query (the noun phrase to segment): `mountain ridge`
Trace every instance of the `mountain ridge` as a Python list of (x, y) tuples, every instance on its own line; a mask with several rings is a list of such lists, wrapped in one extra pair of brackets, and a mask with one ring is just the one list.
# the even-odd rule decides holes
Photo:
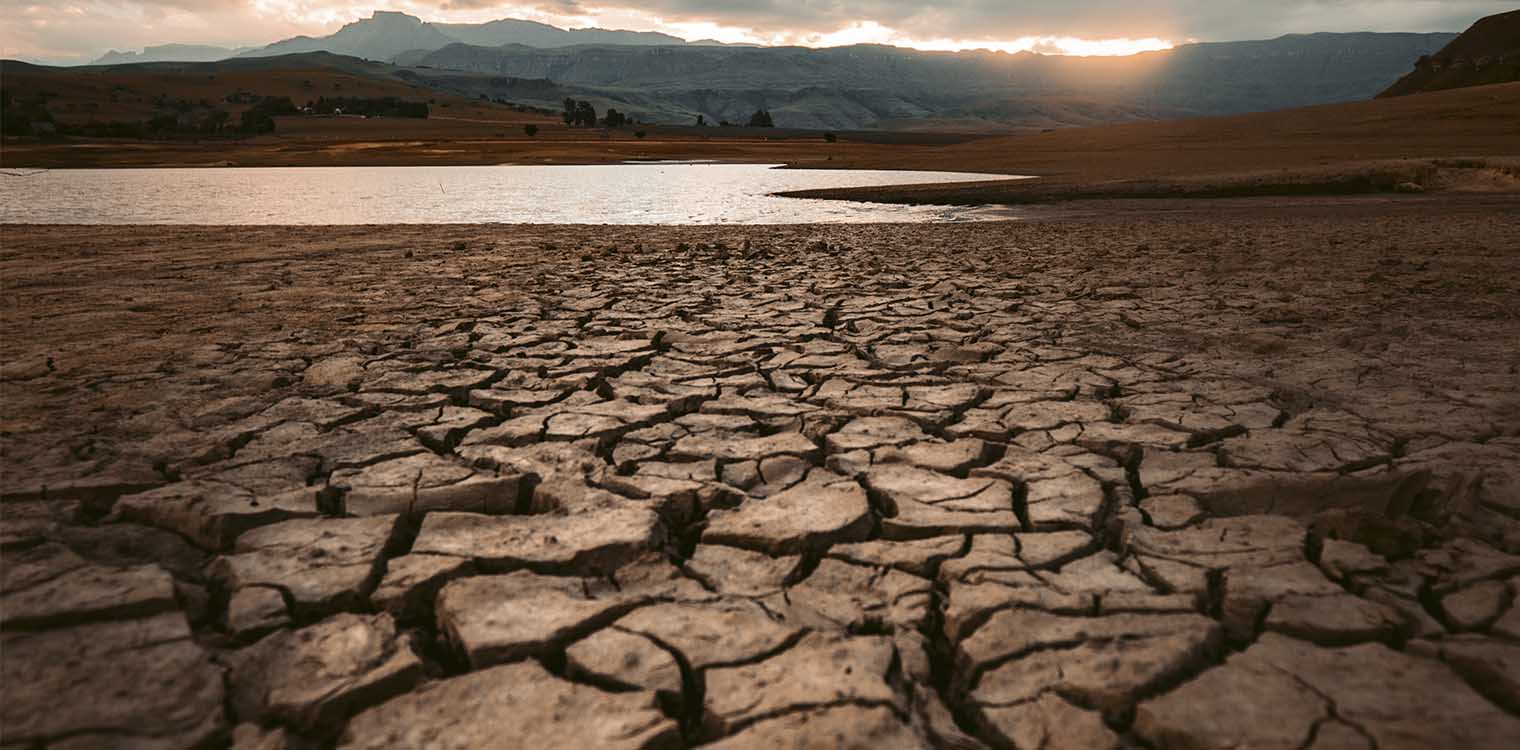
[(1433, 55), (1423, 56), (1416, 61), (1414, 69), (1381, 93), (1379, 97), (1395, 97), (1425, 92), (1520, 81), (1520, 10), (1484, 17)]

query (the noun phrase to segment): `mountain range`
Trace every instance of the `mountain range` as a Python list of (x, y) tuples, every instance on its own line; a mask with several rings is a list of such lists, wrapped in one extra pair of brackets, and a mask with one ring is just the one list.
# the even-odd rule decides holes
[[(1268, 41), (1197, 44), (1124, 57), (1078, 57), (986, 52), (932, 52), (876, 45), (824, 48), (780, 47), (746, 48), (686, 46), (582, 46), (547, 49), (516, 45), (489, 47), (460, 44), (399, 54), (393, 61), (425, 78), (445, 79), (439, 71), (468, 72), (503, 80), (546, 79), (577, 90), (582, 96), (653, 122), (691, 122), (696, 116), (740, 122), (759, 108), (771, 112), (779, 126), (805, 128), (891, 128), (986, 129), (1053, 127), (1270, 110), (1371, 98), (1410, 68), (1413, 62), (1452, 41), (1454, 34), (1357, 34), (1291, 35)], [(512, 99), (511, 91), (478, 92)], [(464, 88), (455, 91), (472, 95), (478, 89)]]
[(569, 30), (526, 20), (504, 19), (478, 24), (455, 24), (431, 23), (402, 12), (375, 11), (370, 18), (346, 24), (333, 34), (320, 37), (298, 36), (261, 47), (231, 49), (196, 45), (165, 45), (147, 48), (141, 53), (111, 51), (91, 64), (113, 64), (139, 62), (203, 62), (239, 57), (262, 57), (313, 52), (329, 52), (387, 63), (401, 53), (422, 50), (435, 50), (456, 43), (487, 46), (520, 45), (543, 48), (553, 48), (580, 45), (717, 45), (710, 41), (693, 42), (663, 33), (590, 28)]
[[(101, 65), (169, 60), (291, 59), (322, 52), (369, 61), (368, 73), (455, 94), (558, 109), (562, 96), (588, 100), (601, 109), (613, 107), (642, 121), (658, 123), (743, 122), (758, 109), (770, 112), (778, 126), (794, 128), (994, 131), (1048, 128), (1265, 111), (1372, 98), (1410, 70), (1417, 60), (1429, 68), (1450, 57), (1467, 60), (1454, 33), (1328, 33), (1288, 35), (1271, 40), (1189, 44), (1166, 50), (1119, 57), (1082, 57), (981, 51), (937, 52), (878, 45), (825, 48), (741, 46), (689, 41), (659, 33), (596, 29), (566, 30), (535, 22), (507, 19), (478, 24), (433, 24), (404, 13), (378, 11), (325, 37), (294, 37), (263, 47), (239, 50), (187, 45), (156, 46), (139, 53), (109, 53)], [(1485, 20), (1491, 36), (1504, 38), (1511, 26)]]

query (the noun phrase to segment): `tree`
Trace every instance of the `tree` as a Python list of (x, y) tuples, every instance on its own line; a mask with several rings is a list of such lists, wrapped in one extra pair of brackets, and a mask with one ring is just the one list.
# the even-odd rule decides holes
[(576, 103), (574, 99), (566, 97), (563, 101), (563, 120), (567, 126), (574, 126), (576, 123)]
[(231, 117), (226, 111), (220, 110), (213, 110), (202, 120), (200, 129), (203, 134), (212, 135), (220, 134), (226, 126)]
[(829, 143), (834, 143), (837, 141), (837, 137), (835, 133), (831, 132), (825, 132), (824, 137), (825, 141)]
[(638, 130), (634, 132), (635, 137), (639, 139), (644, 139), (647, 135), (646, 131), (642, 130)]
[(705, 127), (707, 123), (706, 123), (704, 115), (698, 114), (696, 120), (696, 125), (699, 127)]
[(523, 129), (524, 133), (529, 137), (535, 137), (539, 130), (538, 126), (535, 124), (526, 124)]
[(624, 114), (613, 108), (609, 108), (602, 122), (608, 127), (615, 128), (621, 127), (627, 124), (627, 119)]
[(595, 108), (588, 101), (578, 101), (575, 105), (575, 124), (584, 127), (595, 127), (598, 121), (598, 119)]
[(250, 109), (242, 113), (239, 130), (244, 133), (255, 135), (269, 133), (275, 131), (275, 121), (270, 115), (258, 109)]
[(771, 114), (761, 108), (755, 112), (748, 121), (748, 127), (775, 127)]

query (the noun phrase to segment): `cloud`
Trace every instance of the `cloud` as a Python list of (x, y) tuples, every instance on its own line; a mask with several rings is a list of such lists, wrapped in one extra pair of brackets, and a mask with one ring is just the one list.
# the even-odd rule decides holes
[(971, 44), (1061, 38), (1090, 40), (1109, 39), (1229, 40), (1273, 37), (1284, 33), (1318, 31), (1461, 31), (1481, 16), (1513, 9), (1513, 0), (1049, 0), (522, 0), (502, 2), (495, 0), (0, 0), (0, 55), (57, 61), (86, 61), (108, 48), (125, 49), (174, 42), (230, 46), (263, 44), (297, 34), (321, 35), (378, 9), (406, 11), (430, 20), (468, 23), (514, 16), (572, 27), (595, 25), (716, 37), (729, 41), (804, 43), (848, 37), (850, 29), (885, 29), (878, 34), (895, 41), (929, 40)]

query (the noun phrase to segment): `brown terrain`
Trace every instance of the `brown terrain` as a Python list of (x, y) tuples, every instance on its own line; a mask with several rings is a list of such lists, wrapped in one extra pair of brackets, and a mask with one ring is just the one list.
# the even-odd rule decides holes
[(895, 748), (1508, 748), (1520, 733), (1520, 278), (1520, 203), (1508, 195), (1087, 203), (1025, 223), (753, 227), (4, 227), (3, 387), (3, 723), (7, 746), (171, 748), (818, 747)]

